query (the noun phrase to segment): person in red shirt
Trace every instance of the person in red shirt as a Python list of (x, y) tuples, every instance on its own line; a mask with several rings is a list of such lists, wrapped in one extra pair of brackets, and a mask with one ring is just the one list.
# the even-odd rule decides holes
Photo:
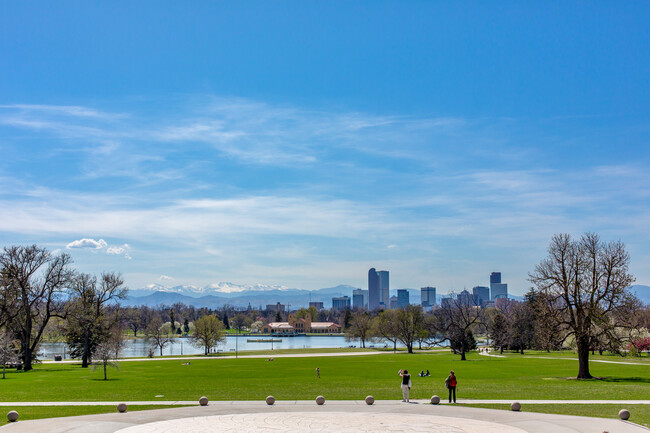
[(457, 379), (453, 370), (452, 371), (451, 369), (450, 374), (446, 380), (445, 379), (445, 384), (449, 391), (449, 403), (451, 403), (452, 401), (452, 393), (453, 395), (453, 401), (455, 404), (456, 402), (456, 393)]

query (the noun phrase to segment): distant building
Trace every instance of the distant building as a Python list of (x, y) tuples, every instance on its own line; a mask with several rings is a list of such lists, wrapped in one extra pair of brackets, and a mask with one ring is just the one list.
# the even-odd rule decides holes
[(309, 302), (309, 307), (314, 307), (319, 311), (324, 309), (324, 303), (322, 302)]
[(342, 311), (351, 307), (351, 301), (350, 297), (346, 296), (341, 296), (343, 297), (333, 297), (332, 300), (332, 308), (337, 310)]
[(276, 311), (284, 312), (286, 308), (287, 307), (279, 302), (276, 304), (267, 304), (266, 306), (266, 310), (269, 311)]
[(452, 298), (450, 297), (443, 297), (441, 300), (441, 307), (444, 308), (450, 307), (452, 302)]
[(397, 292), (397, 307), (400, 308), (406, 308), (409, 304), (409, 291), (406, 289), (398, 289)]
[(272, 322), (262, 327), (262, 333), (281, 335), (288, 335), (308, 333), (341, 334), (341, 326), (333, 322), (311, 322), (311, 314), (306, 314), (306, 318), (296, 319), (294, 314), (289, 314), (289, 318), (288, 322)]
[(457, 299), (460, 305), (474, 305), (474, 300), (472, 295), (469, 291), (465, 290), (463, 290), (457, 295)]
[(490, 276), (490, 283), (491, 295), (490, 299), (495, 300), (501, 298), (507, 298), (508, 294), (508, 289), (507, 285), (501, 282), (501, 272), (492, 272)]
[(490, 288), (483, 286), (475, 286), (472, 290), (475, 305), (484, 306), (486, 302), (490, 300)]
[(436, 287), (424, 287), (419, 290), (421, 290), (421, 306), (425, 308), (430, 307), (436, 304)]
[(361, 309), (366, 308), (367, 302), (367, 291), (365, 290), (359, 289), (355, 289), (354, 291), (353, 289), (352, 304), (353, 308), (357, 309)]
[(398, 300), (397, 296), (391, 296), (389, 299), (388, 307), (386, 308), (393, 309), (397, 309), (398, 307)]
[(388, 305), (390, 296), (389, 289), (389, 271), (378, 271), (377, 273), (379, 278), (380, 296), (380, 303), (383, 303), (384, 305)]
[(381, 299), (380, 289), (379, 276), (374, 267), (368, 271), (368, 309), (372, 311), (380, 307)]

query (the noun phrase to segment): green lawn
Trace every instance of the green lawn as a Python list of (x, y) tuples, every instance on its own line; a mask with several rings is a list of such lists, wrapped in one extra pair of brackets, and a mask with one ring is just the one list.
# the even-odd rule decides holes
[[(371, 393), (376, 399), (401, 399), (397, 370), (405, 368), (414, 373), (411, 398), (429, 398), (433, 393), (445, 397), (444, 379), (452, 368), (459, 378), (458, 398), (518, 400), (533, 399), (648, 399), (650, 395), (650, 364), (640, 359), (638, 365), (591, 363), (592, 374), (601, 378), (596, 380), (576, 380), (577, 361), (560, 359), (559, 355), (548, 356), (544, 359), (534, 358), (544, 354), (534, 353), (525, 356), (510, 354), (504, 359), (470, 354), (467, 361), (460, 361), (459, 357), (446, 351), (410, 354), (405, 353), (342, 357), (278, 358), (274, 360), (225, 357), (218, 359), (191, 359), (191, 365), (183, 365), (184, 361), (159, 359), (145, 362), (120, 361), (120, 370), (109, 369), (109, 381), (102, 381), (102, 370), (83, 369), (73, 364), (41, 364), (28, 373), (9, 370), (6, 380), (0, 380), (0, 395), (3, 401), (71, 401), (196, 400), (204, 394), (211, 400), (261, 400), (272, 394), (279, 400), (314, 399), (318, 394), (330, 399), (347, 399), (360, 400)], [(615, 416), (619, 408), (598, 406), (529, 405), (524, 409), (549, 412), (579, 414), (598, 416)], [(87, 413), (92, 410), (111, 412), (114, 408), (71, 407), (67, 408), (22, 408), (21, 413), (33, 413), (35, 417), (62, 416)], [(633, 409), (633, 421), (647, 423), (650, 407), (640, 406)], [(430, 369), (432, 376), (425, 378), (416, 377), (417, 371)], [(316, 378), (315, 368), (320, 367), (321, 379)], [(626, 361), (630, 358), (607, 358)]]
[[(0, 419), (0, 426), (8, 423), (7, 419), (4, 415), (11, 410), (15, 410), (20, 414), (19, 422), (27, 420), (73, 416), (107, 413), (117, 413), (116, 407), (110, 406), (30, 406), (14, 408), (5, 406), (0, 406), (0, 414), (3, 415)], [(167, 408), (178, 407), (184, 406), (157, 406), (147, 405), (133, 406), (128, 406), (128, 411), (136, 411)]]
[[(569, 405), (563, 404), (546, 404), (544, 405), (523, 405), (522, 412), (526, 412), (549, 413), (582, 416), (609, 418), (618, 418), (618, 414), (619, 410), (624, 408), (629, 410), (631, 415), (629, 421), (648, 427), (650, 427), (650, 407), (647, 405), (622, 405), (600, 404), (573, 404)], [(510, 410), (510, 406), (505, 404), (472, 404), (467, 406), (493, 409)]]
[[(9, 370), (6, 380), (0, 380), (0, 394), (5, 401), (59, 401), (154, 400), (156, 395), (164, 395), (166, 400), (194, 400), (205, 394), (212, 400), (261, 400), (271, 393), (278, 399), (311, 399), (320, 394), (332, 399), (362, 399), (370, 393), (378, 399), (394, 399), (400, 396), (398, 370), (405, 367), (415, 373), (428, 368), (433, 376), (426, 378), (413, 377), (412, 398), (425, 398), (445, 392), (443, 381), (450, 369), (455, 369), (459, 380), (459, 398), (494, 399), (645, 399), (650, 395), (650, 366), (595, 363), (591, 365), (593, 374), (604, 378), (600, 380), (581, 381), (569, 378), (577, 374), (577, 362), (558, 359), (541, 359), (516, 357), (496, 358), (470, 354), (468, 361), (460, 361), (458, 357), (446, 352), (409, 354), (405, 353), (347, 357), (277, 358), (271, 362), (266, 359), (218, 359), (192, 360), (189, 366), (180, 361), (160, 360), (142, 362), (122, 361), (119, 370), (109, 369), (109, 381), (102, 381), (102, 372), (67, 364), (43, 364), (26, 373)], [(315, 368), (321, 369), (321, 379), (316, 379)]]

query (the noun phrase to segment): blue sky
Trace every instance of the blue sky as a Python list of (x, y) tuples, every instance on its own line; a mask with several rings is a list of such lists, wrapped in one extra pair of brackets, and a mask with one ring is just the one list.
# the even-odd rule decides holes
[(78, 268), (86, 272), (121, 271), (132, 289), (152, 283), (201, 285), (223, 281), (245, 284), (265, 283), (312, 289), (344, 283), (366, 288), (367, 268), (390, 269), (392, 288), (434, 285), (443, 292), (488, 283), (489, 272), (499, 269), (515, 294), (527, 289), (527, 274), (542, 257), (553, 233), (596, 231), (606, 240), (623, 239), (632, 255), (631, 269), (640, 284), (650, 284), (650, 149), (650, 6), (643, 2), (320, 2), (119, 2), (115, 3), (65, 2), (3, 2), (0, 7), (0, 245), (36, 243), (72, 254)]

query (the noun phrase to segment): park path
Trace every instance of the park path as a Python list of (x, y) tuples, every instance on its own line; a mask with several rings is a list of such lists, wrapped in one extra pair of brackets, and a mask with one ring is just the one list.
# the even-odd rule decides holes
[(378, 431), (436, 433), (598, 433), (606, 431), (612, 433), (647, 433), (648, 429), (631, 423), (611, 418), (594, 418), (527, 412), (521, 412), (476, 408), (457, 405), (441, 405), (379, 401), (370, 406), (361, 401), (327, 401), (324, 406), (319, 406), (313, 401), (278, 401), (271, 407), (263, 401), (237, 402), (216, 402), (204, 407), (195, 403), (190, 407), (100, 414), (48, 419), (19, 421), (0, 427), (0, 432), (17, 433), (183, 433), (191, 432), (217, 433), (242, 433), (268, 431), (291, 433), (321, 433), (325, 431), (345, 433), (374, 433)]
[[(589, 362), (614, 364), (633, 365), (650, 366), (650, 362), (646, 362), (642, 361), (640, 362), (618, 361), (602, 360), (598, 360), (590, 359)], [(528, 359), (534, 359), (557, 360), (565, 360), (578, 361), (578, 358), (552, 357), (535, 356), (531, 356), (523, 355)], [(479, 355), (491, 357), (504, 358), (509, 358), (508, 356), (500, 355), (493, 354), (479, 351)]]
[[(191, 406), (198, 405), (198, 401), (165, 401), (157, 400), (155, 401), (83, 401), (63, 402), (59, 401), (53, 402), (0, 402), (0, 406), (24, 407), (35, 406), (115, 406), (120, 403), (125, 403), (132, 406), (146, 405), (159, 406)], [(608, 404), (631, 405), (650, 405), (650, 400), (538, 400), (516, 400), (523, 405), (556, 404)], [(515, 400), (481, 399), (459, 399), (459, 403), (464, 404), (510, 404)], [(257, 404), (261, 402), (255, 401), (211, 401), (209, 406), (231, 406)], [(366, 405), (364, 400), (326, 400), (331, 405)], [(277, 402), (286, 405), (304, 405), (315, 404), (313, 400), (283, 400)], [(374, 404), (390, 406), (403, 406), (406, 404), (398, 400), (376, 400)], [(414, 404), (430, 404), (429, 400), (419, 399), (410, 401)], [(440, 404), (450, 404), (443, 399)]]

